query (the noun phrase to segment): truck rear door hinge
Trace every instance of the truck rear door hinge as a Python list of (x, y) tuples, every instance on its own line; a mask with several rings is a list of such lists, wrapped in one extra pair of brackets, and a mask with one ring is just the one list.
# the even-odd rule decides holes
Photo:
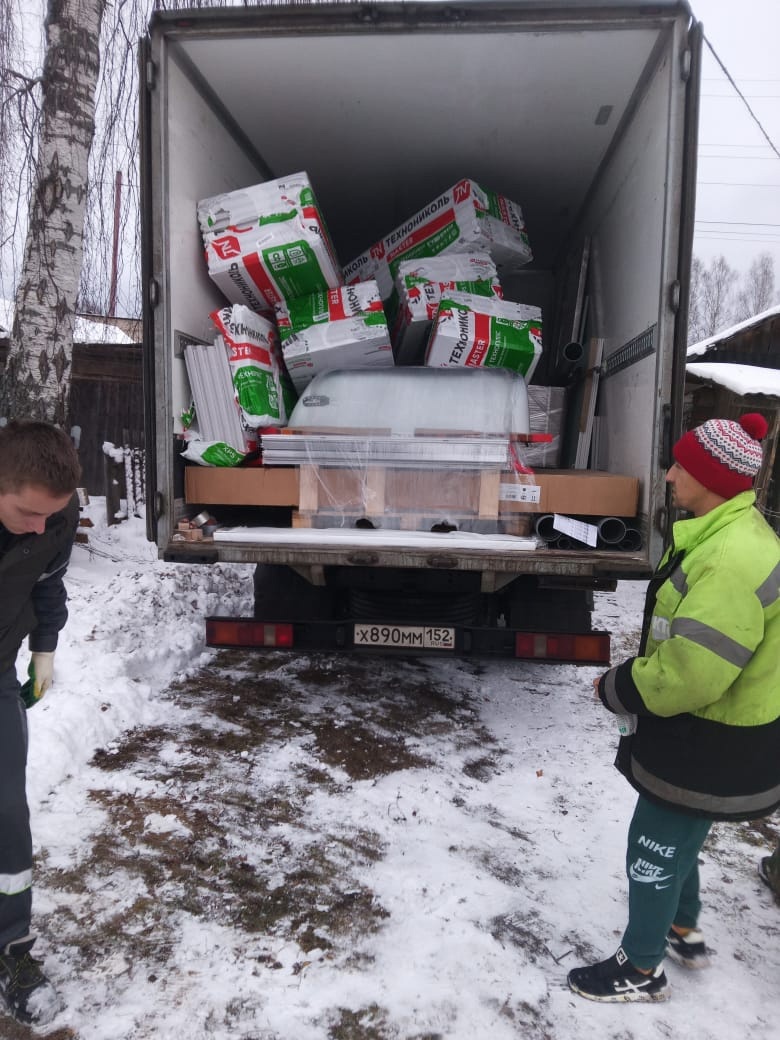
[(681, 285), (678, 279), (670, 283), (669, 294), (669, 305), (673, 313), (677, 313), (679, 310), (681, 299)]
[(156, 279), (153, 278), (149, 280), (148, 287), (148, 301), (149, 305), (152, 309), (156, 308), (159, 302), (159, 286)]
[(145, 73), (146, 89), (151, 92), (154, 88), (156, 83), (156, 67), (154, 62), (150, 59), (145, 62)]

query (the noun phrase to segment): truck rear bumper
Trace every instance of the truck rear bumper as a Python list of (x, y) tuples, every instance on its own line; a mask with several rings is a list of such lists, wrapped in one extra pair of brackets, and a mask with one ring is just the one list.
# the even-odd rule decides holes
[(281, 649), (303, 651), (384, 654), (395, 656), (474, 656), (514, 658), (542, 662), (590, 665), (607, 665), (610, 660), (610, 638), (608, 632), (563, 633), (541, 632), (492, 627), (413, 625), (397, 624), (390, 622), (345, 620), (309, 622), (260, 621), (253, 618), (234, 618), (213, 616), (206, 619), (206, 642), (210, 647), (254, 649), (258, 650)]

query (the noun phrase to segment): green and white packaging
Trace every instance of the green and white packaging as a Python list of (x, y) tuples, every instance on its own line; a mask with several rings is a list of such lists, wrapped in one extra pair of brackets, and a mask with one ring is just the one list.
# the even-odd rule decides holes
[[(502, 195), (485, 189), (472, 180), (464, 179), (435, 199), (351, 262), (343, 271), (347, 283), (366, 278), (376, 279), (383, 301), (389, 300), (394, 290), (394, 280), (402, 262), (449, 253), (487, 252), (501, 270), (516, 270), (533, 258), (520, 206)], [(394, 318), (392, 309), (388, 313), (392, 325)]]
[(296, 390), (300, 393), (317, 373), (330, 370), (393, 366), (393, 359), (388, 327), (377, 285), (371, 281), (352, 286), (344, 286), (289, 301), (276, 309), (284, 363)]
[(283, 403), (278, 334), (274, 324), (242, 305), (234, 305), (214, 311), (210, 316), (228, 351), (228, 358), (234, 389), (244, 423), (251, 429), (284, 425), (287, 418)]
[(206, 441), (193, 439), (187, 442), (186, 448), (181, 454), (183, 458), (203, 466), (218, 467), (233, 467), (238, 465), (243, 461), (245, 456), (230, 445), (221, 441)]
[(502, 292), (495, 265), (488, 253), (477, 252), (470, 254), (446, 254), (435, 257), (401, 262), (395, 282), (399, 303), (398, 313), (391, 334), (397, 364), (422, 364), (425, 345), (441, 299), (445, 293), (458, 292), (481, 296), (502, 298)]
[(504, 368), (521, 374), (528, 383), (531, 379), (542, 352), (542, 331), (541, 312), (539, 308), (466, 294), (452, 293), (442, 297), (425, 356), (425, 365), (429, 367), (491, 367)]
[(229, 301), (247, 306), (259, 313), (272, 314), (276, 305), (285, 300), (343, 284), (343, 277), (329, 234), (306, 173), (298, 174), (205, 199), (198, 202), (198, 217), (210, 276)]

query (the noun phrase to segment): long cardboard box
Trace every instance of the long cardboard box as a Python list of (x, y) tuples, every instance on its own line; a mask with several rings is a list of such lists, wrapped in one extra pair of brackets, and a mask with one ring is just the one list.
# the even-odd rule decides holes
[[(634, 517), (637, 513), (639, 493), (639, 481), (635, 477), (597, 471), (545, 470), (526, 476), (507, 474), (502, 476), (500, 496), (502, 512), (557, 513), (571, 515)], [(514, 494), (529, 497), (513, 501)], [(539, 492), (533, 491), (534, 485), (538, 486)]]
[[(500, 513), (559, 513), (571, 515), (635, 517), (638, 505), (639, 481), (634, 477), (594, 471), (545, 470), (526, 476), (501, 473), (498, 506)], [(301, 502), (301, 481), (299, 468), (269, 467), (225, 468), (190, 466), (185, 469), (185, 497), (188, 504), (217, 505), (258, 505), (312, 508), (311, 503)], [(485, 513), (486, 481), (478, 474), (457, 472), (428, 474), (428, 480), (420, 480), (423, 473), (388, 468), (381, 489), (385, 509), (448, 508), (454, 512), (460, 504), (467, 511), (477, 508), (479, 513)], [(371, 503), (365, 500), (365, 487), (358, 489), (354, 470), (323, 469), (327, 487), (320, 485), (318, 503), (343, 501), (345, 508), (353, 508), (359, 503), (371, 507)], [(416, 502), (410, 492), (422, 496), (422, 501)], [(374, 501), (373, 509), (381, 508), (381, 502)]]
[(299, 471), (297, 467), (285, 468), (280, 467), (268, 468), (261, 467), (231, 468), (190, 466), (185, 469), (185, 498), (188, 504), (229, 505), (257, 505), (297, 507), (299, 498)]

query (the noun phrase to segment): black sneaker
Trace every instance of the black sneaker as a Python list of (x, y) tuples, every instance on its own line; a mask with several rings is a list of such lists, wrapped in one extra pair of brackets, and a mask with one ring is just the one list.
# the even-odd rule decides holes
[(704, 941), (702, 933), (694, 929), (684, 936), (680, 935), (671, 927), (667, 937), (667, 954), (675, 962), (689, 969), (698, 969), (708, 967), (710, 963), (709, 951)]
[(22, 1023), (40, 1025), (50, 1022), (60, 1009), (60, 1002), (55, 990), (41, 970), (41, 962), (32, 957), (30, 952), (35, 940), (29, 935), (8, 944), (0, 950), (0, 993), (4, 999), (12, 1016)]
[(568, 976), (568, 985), (576, 993), (588, 999), (603, 1002), (652, 1002), (666, 1000), (670, 994), (666, 977), (661, 964), (650, 973), (646, 974), (636, 970), (621, 946), (611, 958), (593, 965), (573, 969)]

